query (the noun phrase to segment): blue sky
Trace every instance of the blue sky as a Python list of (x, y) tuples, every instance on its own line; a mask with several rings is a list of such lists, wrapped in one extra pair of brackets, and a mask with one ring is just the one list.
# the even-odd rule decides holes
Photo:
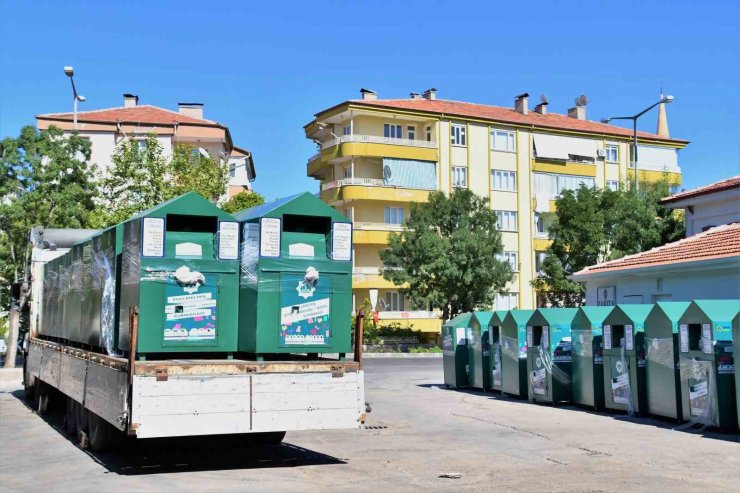
[[(87, 97), (80, 110), (120, 106), (124, 91), (140, 95), (140, 103), (175, 109), (178, 101), (204, 102), (206, 117), (229, 125), (236, 143), (253, 151), (259, 175), (254, 188), (270, 199), (305, 190), (317, 191), (316, 182), (305, 177), (305, 159), (314, 152), (314, 145), (304, 138), (302, 127), (317, 111), (357, 96), (360, 87), (373, 88), (382, 97), (408, 97), (408, 93), (436, 86), (440, 98), (508, 106), (519, 92), (548, 95), (551, 111), (565, 112), (579, 93), (589, 95), (588, 119), (635, 113), (655, 101), (662, 86), (677, 99), (667, 108), (671, 135), (693, 141), (680, 155), (685, 187), (692, 187), (740, 173), (740, 141), (739, 122), (740, 52), (737, 31), (740, 3), (735, 1), (547, 2), (380, 2), (184, 2), (5, 1), (0, 26), (1, 67), (0, 88), (0, 136), (16, 135), (21, 125), (34, 123), (36, 113), (71, 111), (71, 89), (61, 67), (73, 64), (80, 93)], [(639, 128), (655, 132), (656, 112), (642, 118)]]

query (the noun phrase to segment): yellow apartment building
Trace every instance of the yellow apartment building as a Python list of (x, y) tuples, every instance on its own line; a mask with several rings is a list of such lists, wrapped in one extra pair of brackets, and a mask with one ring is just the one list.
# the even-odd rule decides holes
[[(489, 200), (490, 206), (497, 213), (504, 246), (503, 256), (517, 273), (506, 294), (495, 297), (493, 309), (536, 308), (537, 296), (529, 282), (536, 276), (548, 245), (547, 226), (553, 214), (555, 197), (564, 189), (574, 189), (581, 185), (615, 188), (636, 176), (630, 158), (632, 131), (624, 128), (586, 120), (586, 101), (582, 99), (565, 114), (548, 113), (546, 100), (530, 110), (527, 93), (517, 96), (511, 108), (437, 99), (435, 88), (405, 99), (379, 99), (374, 91), (362, 89), (360, 99), (348, 100), (320, 112), (304, 128), (306, 137), (314, 141), (319, 151), (308, 159), (307, 175), (320, 181), (320, 197), (354, 222), (354, 249), (353, 294), (356, 308), (366, 300), (374, 300), (381, 322), (401, 322), (430, 333), (440, 331), (439, 313), (431, 311), (413, 311), (396, 286), (381, 277), (379, 251), (386, 248), (388, 232), (401, 231), (411, 203), (425, 201), (432, 190), (448, 192), (462, 186)], [(669, 136), (664, 106), (659, 112), (658, 134), (638, 132), (637, 174), (641, 183), (667, 179), (676, 186), (682, 182), (677, 152), (689, 143)]]

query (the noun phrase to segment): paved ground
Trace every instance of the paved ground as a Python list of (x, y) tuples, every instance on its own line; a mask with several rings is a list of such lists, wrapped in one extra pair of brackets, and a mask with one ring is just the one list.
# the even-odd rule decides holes
[[(94, 454), (80, 450), (60, 431), (61, 419), (58, 415), (44, 420), (27, 408), (18, 383), (0, 381), (0, 490), (5, 491), (275, 491), (325, 492), (442, 490), (447, 491), (630, 491), (671, 492), (694, 491), (740, 491), (740, 446), (738, 436), (674, 430), (669, 423), (650, 420), (631, 420), (624, 416), (591, 413), (576, 408), (539, 406), (482, 393), (441, 390), (441, 359), (376, 359), (366, 362), (367, 396), (373, 408), (366, 431), (288, 433), (284, 445), (254, 451), (240, 438), (139, 442), (116, 454)], [(460, 479), (438, 478), (440, 473), (460, 473)]]

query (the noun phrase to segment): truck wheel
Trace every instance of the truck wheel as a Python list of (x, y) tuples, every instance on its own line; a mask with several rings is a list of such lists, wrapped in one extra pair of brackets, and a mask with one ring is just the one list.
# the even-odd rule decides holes
[(281, 443), (284, 439), (286, 432), (282, 431), (280, 432), (272, 432), (254, 433), (250, 435), (252, 442), (259, 445), (268, 445), (277, 444)]
[(35, 400), (35, 395), (36, 385), (34, 385), (35, 377), (26, 377), (23, 383), (24, 387), (24, 391), (26, 399), (32, 402), (36, 401)]
[(50, 390), (47, 384), (39, 382), (35, 393), (34, 394), (37, 414), (44, 416), (48, 413), (50, 397)]
[(70, 435), (75, 435), (77, 427), (76, 406), (76, 401), (69, 397), (67, 397), (66, 400), (65, 416), (64, 423), (65, 431)]
[(92, 412), (88, 412), (89, 445), (92, 450), (98, 452), (103, 452), (115, 446), (122, 437), (122, 433), (107, 422)]

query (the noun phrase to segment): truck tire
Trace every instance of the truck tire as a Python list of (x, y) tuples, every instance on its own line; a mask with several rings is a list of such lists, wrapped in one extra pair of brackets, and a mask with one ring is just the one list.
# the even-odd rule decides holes
[(119, 443), (122, 437), (122, 433), (106, 421), (95, 414), (88, 411), (88, 433), (89, 445), (92, 450), (96, 452), (102, 452), (111, 449)]
[(28, 374), (27, 365), (28, 356), (26, 352), (23, 359), (23, 379), (24, 393), (27, 400), (32, 401), (34, 398), (34, 387), (33, 381), (36, 379)]
[(286, 434), (285, 430), (280, 432), (269, 432), (255, 433), (248, 435), (253, 443), (259, 445), (270, 445), (279, 444), (283, 441)]
[(48, 385), (43, 382), (38, 381), (36, 385), (36, 390), (34, 393), (34, 399), (36, 407), (37, 414), (42, 415), (42, 416), (47, 414), (49, 409), (50, 397), (50, 389)]
[(72, 436), (76, 436), (77, 427), (76, 406), (76, 401), (69, 397), (66, 397), (65, 417), (64, 422), (64, 426), (65, 430), (68, 434)]

